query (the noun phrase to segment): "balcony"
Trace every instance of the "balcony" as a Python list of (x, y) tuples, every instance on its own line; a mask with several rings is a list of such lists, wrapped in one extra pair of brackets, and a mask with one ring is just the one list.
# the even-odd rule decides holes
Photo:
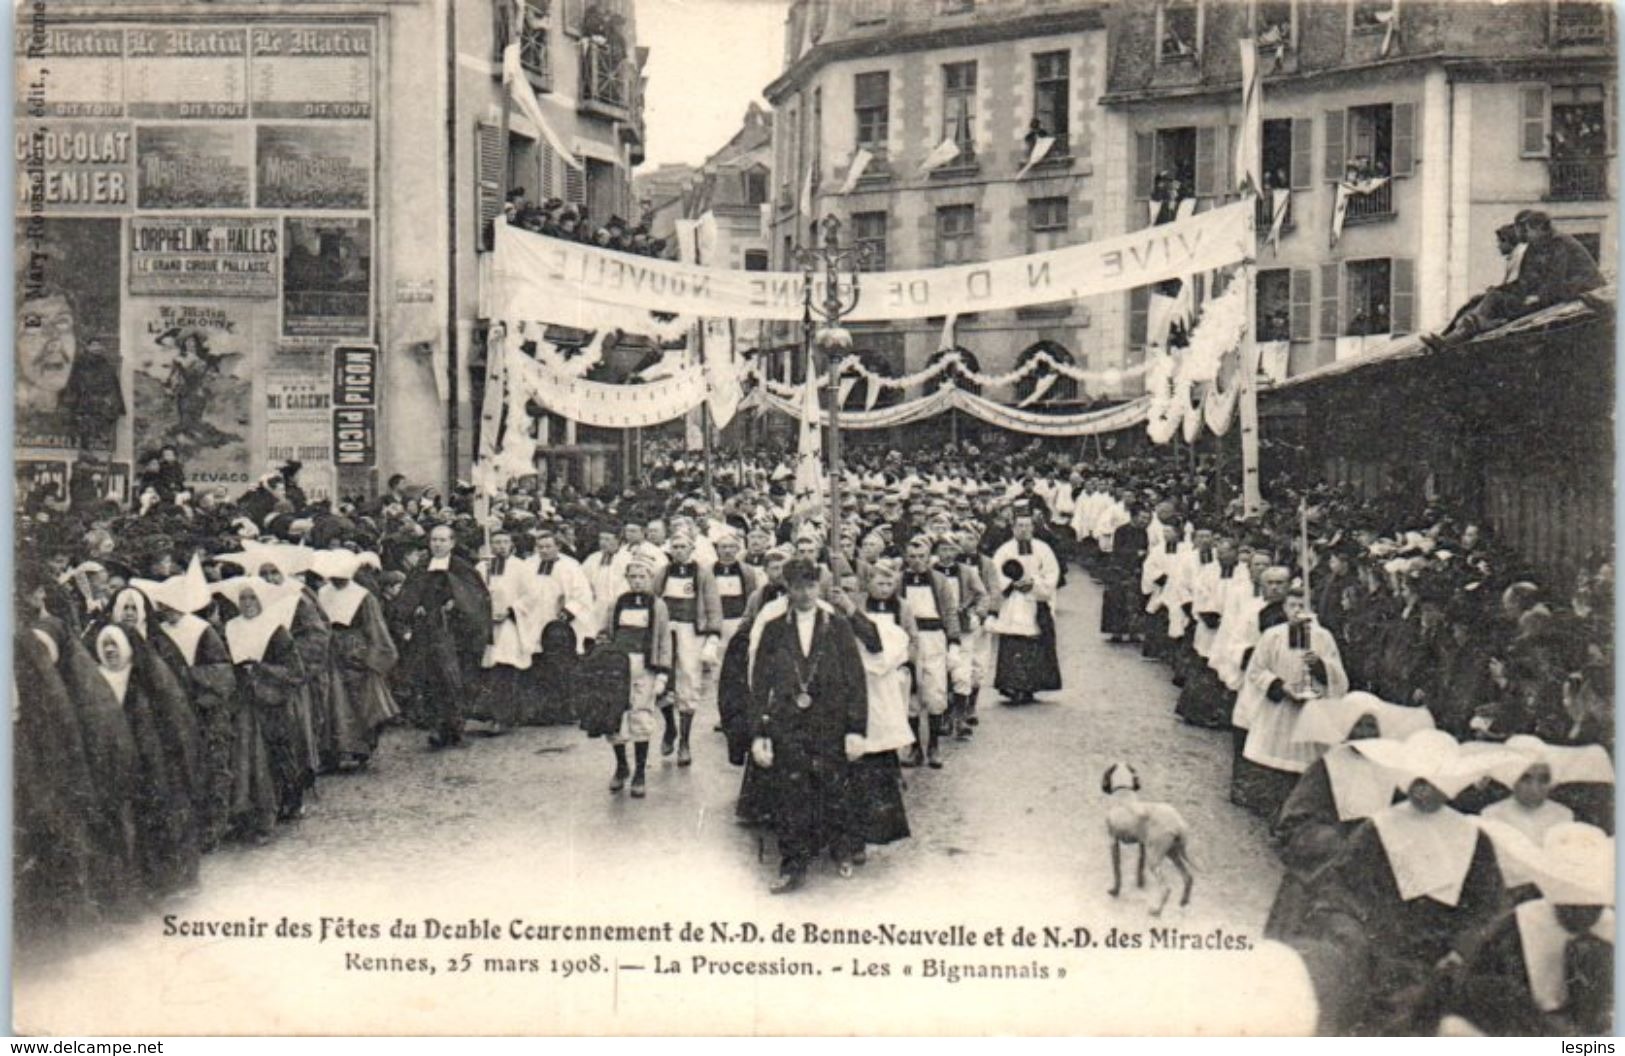
[(1554, 43), (1561, 46), (1606, 45), (1608, 36), (1607, 5), (1595, 2), (1574, 2), (1570, 0), (1560, 0), (1554, 12), (1553, 33)]
[[(1260, 238), (1267, 237), (1273, 221), (1273, 192), (1267, 189), (1255, 204), (1255, 226)], [(1291, 232), (1294, 228), (1292, 201), (1289, 195), (1282, 224), (1282, 233)]]
[(1609, 160), (1605, 156), (1562, 159), (1552, 158), (1548, 163), (1550, 183), (1547, 200), (1564, 202), (1605, 200), (1609, 197), (1608, 188)]
[(552, 68), (549, 41), (549, 0), (530, 0), (524, 6), (519, 34), (519, 53), (520, 63), (536, 91), (544, 92), (552, 90)]
[(1348, 198), (1345, 217), (1345, 225), (1351, 225), (1388, 219), (1394, 216), (1393, 199), (1393, 181), (1389, 180), (1373, 191), (1363, 194), (1351, 194)]
[(636, 70), (630, 55), (610, 41), (599, 38), (583, 38), (580, 47), (580, 87), (578, 109), (581, 113), (614, 121), (631, 121), (637, 106)]

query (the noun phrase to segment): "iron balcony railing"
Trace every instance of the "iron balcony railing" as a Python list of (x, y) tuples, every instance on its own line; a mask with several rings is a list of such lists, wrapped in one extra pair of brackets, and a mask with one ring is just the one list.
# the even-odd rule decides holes
[(581, 100), (630, 112), (635, 108), (636, 85), (632, 64), (627, 56), (615, 54), (608, 43), (586, 38), (581, 45)]
[(1393, 215), (1393, 184), (1391, 180), (1367, 193), (1349, 195), (1345, 217), (1345, 222), (1356, 222), (1373, 219), (1385, 218)]
[(1564, 159), (1553, 158), (1549, 162), (1550, 189), (1548, 197), (1555, 201), (1582, 201), (1607, 199), (1608, 195), (1608, 159), (1603, 157), (1587, 157)]

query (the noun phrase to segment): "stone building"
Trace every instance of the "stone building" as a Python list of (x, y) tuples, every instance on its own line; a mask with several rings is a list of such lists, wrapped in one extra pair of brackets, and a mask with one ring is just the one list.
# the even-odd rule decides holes
[[(1607, 4), (1563, 1), (1421, 3), (1414, 0), (1161, 0), (1113, 6), (1108, 22), (1110, 66), (1102, 105), (1121, 118), (1098, 150), (1111, 225), (1127, 231), (1144, 225), (1156, 173), (1171, 172), (1196, 194), (1198, 211), (1235, 198), (1231, 177), (1241, 105), (1238, 38), (1251, 32), (1260, 43), (1264, 120), (1261, 167), (1266, 185), (1290, 191), (1289, 210), (1278, 247), (1261, 250), (1257, 323), (1261, 337), (1290, 342), (1290, 374), (1360, 355), (1395, 335), (1441, 328), (1468, 297), (1504, 275), (1494, 231), (1524, 208), (1542, 208), (1608, 265), (1618, 256), (1613, 168), (1616, 47), (1613, 12)], [(1130, 323), (1120, 339), (1131, 362), (1141, 354), (1145, 338), (1145, 293), (1124, 296)], [(1349, 194), (1340, 237), (1332, 231), (1339, 182), (1370, 190)], [(1261, 209), (1260, 228), (1267, 233), (1270, 216)]]
[[(795, 270), (791, 251), (808, 241), (810, 223), (828, 214), (840, 219), (844, 239), (868, 245), (873, 269), (913, 269), (1018, 255), (1097, 239), (1109, 200), (1101, 160), (1112, 117), (1098, 106), (1107, 71), (1105, 5), (1099, 3), (944, 0), (925, 2), (797, 0), (787, 13), (784, 70), (763, 93), (775, 108), (771, 231), (773, 270)], [(873, 370), (894, 375), (920, 370), (949, 340), (984, 371), (1008, 371), (1041, 349), (1078, 366), (1104, 369), (1124, 361), (1123, 311), (1115, 297), (964, 315), (947, 335), (941, 318), (852, 326), (856, 351)], [(799, 376), (798, 328), (780, 327), (776, 376)], [(1041, 402), (1063, 405), (1099, 396), (1062, 377), (1050, 387)], [(1021, 178), (1034, 126), (1056, 139), (1055, 149)], [(860, 149), (874, 158), (849, 193), (841, 193)], [(986, 393), (1010, 403), (1030, 396), (1036, 378), (1031, 375), (1016, 391)], [(930, 169), (927, 158), (947, 142), (953, 157)], [(861, 408), (866, 398), (859, 384), (848, 399)]]

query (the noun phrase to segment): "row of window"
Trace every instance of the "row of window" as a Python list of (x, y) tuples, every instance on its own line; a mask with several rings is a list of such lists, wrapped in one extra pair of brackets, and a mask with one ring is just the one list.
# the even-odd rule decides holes
[[(1043, 134), (1056, 139), (1049, 156), (1059, 158), (1069, 155), (1070, 56), (1066, 50), (1036, 54), (1032, 57), (1033, 117)], [(951, 140), (961, 149), (955, 164), (969, 164), (976, 159), (976, 94), (979, 64), (973, 60), (945, 64), (940, 67), (942, 113), (940, 140)], [(891, 72), (883, 70), (855, 74), (853, 87), (856, 147), (867, 150), (883, 163), (886, 156), (890, 125)]]
[[(1159, 66), (1198, 61), (1202, 48), (1207, 0), (1161, 0), (1157, 9), (1156, 38), (1156, 60)], [(1608, 3), (1597, 0), (1553, 0), (1548, 33), (1552, 42), (1561, 45), (1585, 45), (1605, 43), (1608, 38)], [(1248, 26), (1267, 62), (1272, 54), (1279, 57), (1295, 49), (1299, 33), (1299, 0), (1254, 0), (1250, 6)], [(1400, 15), (1401, 0), (1347, 0), (1347, 31), (1351, 36), (1388, 34)]]
[[(976, 208), (969, 204), (956, 204), (939, 207), (935, 215), (934, 261), (939, 266), (976, 261)], [(1027, 252), (1039, 252), (1060, 248), (1068, 244), (1069, 220), (1069, 200), (1064, 196), (1028, 199), (1028, 237)], [(849, 226), (853, 244), (868, 248), (866, 271), (887, 271), (889, 214), (883, 210), (852, 213)]]

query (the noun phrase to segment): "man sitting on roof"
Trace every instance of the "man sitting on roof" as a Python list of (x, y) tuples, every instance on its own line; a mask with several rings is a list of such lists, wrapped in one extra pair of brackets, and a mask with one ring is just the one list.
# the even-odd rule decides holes
[(1461, 312), (1444, 333), (1420, 335), (1423, 342), (1435, 350), (1458, 345), (1514, 319), (1578, 298), (1602, 285), (1604, 280), (1589, 252), (1573, 237), (1555, 230), (1547, 213), (1536, 210), (1522, 210), (1514, 221), (1518, 236), (1526, 247), (1520, 257), (1510, 256), (1506, 281), (1487, 290), (1470, 309)]

